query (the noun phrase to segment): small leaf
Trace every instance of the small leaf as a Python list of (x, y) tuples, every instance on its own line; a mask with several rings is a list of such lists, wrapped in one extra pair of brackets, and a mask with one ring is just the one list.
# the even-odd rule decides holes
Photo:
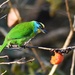
[(15, 8), (11, 8), (8, 14), (7, 21), (8, 27), (12, 27), (19, 19), (17, 18), (20, 17), (19, 11)]

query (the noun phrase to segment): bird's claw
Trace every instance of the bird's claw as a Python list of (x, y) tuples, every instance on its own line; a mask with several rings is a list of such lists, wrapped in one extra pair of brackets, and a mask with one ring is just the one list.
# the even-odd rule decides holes
[(12, 48), (12, 45), (10, 44), (6, 46), (8, 47), (6, 48)]

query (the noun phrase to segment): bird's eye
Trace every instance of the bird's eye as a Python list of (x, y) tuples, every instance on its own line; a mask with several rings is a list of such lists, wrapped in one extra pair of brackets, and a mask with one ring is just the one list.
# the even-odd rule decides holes
[(45, 27), (43, 23), (39, 22), (36, 22), (40, 25), (39, 28), (44, 29)]
[(46, 28), (45, 27), (43, 23), (39, 22), (41, 30), (42, 29)]

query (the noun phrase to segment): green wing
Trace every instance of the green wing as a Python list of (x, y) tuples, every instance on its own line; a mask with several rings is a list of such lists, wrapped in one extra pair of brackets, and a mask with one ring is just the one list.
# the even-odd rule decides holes
[(7, 38), (10, 39), (18, 39), (29, 36), (33, 33), (33, 27), (34, 29), (33, 24), (33, 22), (26, 22), (24, 23), (17, 24), (13, 29), (10, 29), (12, 30), (8, 33)]

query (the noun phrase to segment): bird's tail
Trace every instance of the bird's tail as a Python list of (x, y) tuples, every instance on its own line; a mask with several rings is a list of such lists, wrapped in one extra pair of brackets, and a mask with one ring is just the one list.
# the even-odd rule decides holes
[(5, 48), (7, 44), (6, 39), (0, 47), (0, 52)]

